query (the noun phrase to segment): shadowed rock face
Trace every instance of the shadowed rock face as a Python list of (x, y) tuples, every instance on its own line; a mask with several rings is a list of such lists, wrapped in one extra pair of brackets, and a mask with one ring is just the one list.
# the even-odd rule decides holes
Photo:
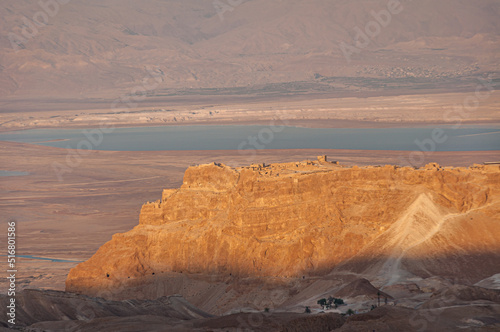
[[(214, 317), (200, 310), (178, 295), (151, 300), (136, 300), (114, 301), (55, 291), (25, 290), (16, 295), (16, 327), (32, 331), (201, 331), (226, 331), (247, 330), (263, 332), (299, 332), (360, 331), (454, 331), (462, 329), (481, 328), (490, 331), (497, 330), (500, 325), (500, 291), (471, 286), (455, 285), (437, 291), (417, 309), (389, 305), (379, 307), (374, 310), (348, 317), (343, 317), (337, 313), (308, 314), (293, 312), (267, 312), (237, 313), (224, 316)], [(9, 301), (8, 296), (0, 295), (0, 317), (6, 317), (6, 306)], [(0, 331), (8, 331), (6, 322), (0, 319)], [(366, 281), (358, 280), (357, 284), (366, 284)]]
[[(212, 317), (211, 315), (193, 306), (180, 296), (163, 297), (156, 300), (139, 301), (141, 300), (112, 301), (57, 291), (25, 290), (16, 294), (16, 326), (29, 326), (35, 323), (49, 321), (64, 321), (60, 323), (69, 323), (73, 321), (87, 321), (112, 317), (151, 316), (161, 317), (173, 323), (183, 321)], [(2, 317), (7, 317), (5, 310), (10, 298), (1, 294), (0, 299)], [(75, 323), (66, 325), (69, 331), (74, 327)], [(64, 325), (58, 327), (63, 329)]]
[(343, 298), (347, 297), (366, 296), (373, 298), (381, 298), (382, 300), (387, 299), (392, 299), (393, 297), (381, 291), (373, 286), (367, 279), (361, 278), (362, 279), (357, 279), (341, 288), (340, 290), (336, 291), (334, 295), (337, 297)]
[[(139, 225), (127, 233), (117, 234), (90, 259), (71, 270), (66, 281), (66, 291), (113, 298), (156, 297), (176, 291), (189, 299), (213, 296), (209, 280), (200, 288), (181, 286), (173, 288), (174, 279), (168, 279), (171, 274), (210, 277), (212, 281), (249, 277), (279, 280), (326, 274), (337, 271), (354, 271), (381, 285), (391, 285), (406, 277), (440, 275), (468, 282), (476, 282), (497, 273), (494, 261), (500, 258), (497, 240), (500, 236), (500, 172), (498, 166), (479, 166), (468, 168), (441, 168), (434, 164), (422, 169), (386, 167), (347, 168), (324, 162), (302, 162), (285, 164), (257, 165), (235, 169), (216, 164), (201, 165), (187, 169), (181, 189), (164, 191), (161, 201), (145, 204), (141, 212)], [(489, 257), (484, 263), (478, 262), (477, 257)]]
[[(314, 330), (327, 332), (341, 326), (345, 322), (340, 314), (311, 315), (292, 313), (267, 313), (237, 314), (221, 317), (214, 317), (193, 306), (180, 296), (163, 297), (156, 300), (139, 300), (113, 301), (56, 291), (24, 290), (16, 295), (16, 327), (28, 327), (32, 330), (41, 331), (180, 331), (214, 331), (214, 329), (242, 329), (249, 328), (253, 331), (297, 331), (297, 332)], [(0, 294), (0, 314), (6, 318), (6, 308), (11, 298)], [(0, 330), (8, 325), (1, 317), (0, 322)]]

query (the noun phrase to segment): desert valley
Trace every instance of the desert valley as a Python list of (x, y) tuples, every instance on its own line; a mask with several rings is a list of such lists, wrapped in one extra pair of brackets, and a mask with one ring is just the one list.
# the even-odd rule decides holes
[(500, 329), (500, 94), (497, 89), (500, 78), (500, 3), (495, 0), (454, 1), (368, 0), (352, 1), (174, 0), (135, 2), (127, 0), (61, 0), (0, 2), (0, 194), (1, 228), (0, 331), (326, 331), (496, 331)]

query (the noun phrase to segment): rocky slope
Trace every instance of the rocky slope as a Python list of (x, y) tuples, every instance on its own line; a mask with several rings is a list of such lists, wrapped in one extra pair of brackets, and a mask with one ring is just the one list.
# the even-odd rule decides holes
[[(180, 296), (163, 297), (156, 300), (139, 300), (113, 301), (56, 291), (24, 290), (16, 295), (16, 325), (10, 325), (1, 317), (0, 321), (0, 331), (11, 331), (8, 327), (29, 331), (62, 331), (66, 332), (97, 331), (225, 331), (238, 331), (243, 329), (250, 328), (254, 331), (295, 331), (300, 332), (313, 330), (327, 332), (343, 325), (345, 321), (339, 314), (309, 315), (305, 314), (287, 313), (236, 314), (223, 317), (213, 317), (193, 306)], [(0, 294), (0, 313), (2, 317), (6, 317), (6, 308), (11, 298)]]
[[(331, 95), (340, 90), (343, 95), (351, 91), (368, 91), (417, 86), (421, 89), (463, 89), (465, 77), (476, 77), (483, 73), (498, 72), (499, 28), (498, 16), (500, 8), (496, 0), (468, 1), (401, 1), (401, 6), (367, 44), (352, 54), (352, 61), (348, 63), (340, 47), (341, 43), (351, 46), (357, 45), (356, 28), (364, 30), (376, 21), (371, 12), (387, 11), (388, 0), (336, 1), (323, 0), (270, 2), (266, 0), (201, 2), (194, 0), (147, 1), (143, 2), (108, 0), (72, 0), (54, 9), (29, 0), (3, 1), (0, 10), (0, 73), (0, 96), (39, 100), (51, 97), (58, 100), (67, 98), (91, 108), (96, 98), (111, 98), (110, 103), (119, 96), (134, 95), (138, 89), (141, 102), (146, 95), (162, 97), (176, 95), (193, 99), (192, 95), (267, 95), (271, 92), (279, 95), (302, 94), (306, 91)], [(153, 78), (147, 68), (159, 69)], [(42, 22), (31, 31), (36, 19)], [(9, 109), (13, 106), (8, 103), (4, 108)]]
[[(117, 299), (136, 298), (152, 298), (179, 293), (204, 310), (228, 310), (236, 300), (241, 305), (251, 303), (259, 307), (279, 305), (318, 279), (343, 275), (343, 282), (355, 275), (365, 277), (379, 287), (387, 287), (410, 280), (439, 276), (453, 282), (472, 284), (498, 273), (500, 226), (500, 170), (498, 166), (476, 166), (468, 168), (442, 168), (434, 163), (420, 169), (390, 166), (380, 167), (348, 168), (319, 159), (321, 161), (251, 166), (235, 169), (216, 163), (187, 168), (181, 188), (164, 190), (161, 200), (142, 206), (139, 225), (127, 233), (117, 234), (90, 259), (71, 270), (66, 281), (66, 291)], [(262, 287), (274, 291), (273, 296), (262, 294)], [(332, 281), (320, 287), (325, 291), (336, 283)]]
[[(334, 312), (314, 314), (278, 311), (258, 311), (239, 313), (213, 317), (196, 308), (178, 295), (160, 298), (156, 300), (138, 300), (114, 301), (55, 291), (24, 290), (16, 295), (16, 328), (28, 331), (191, 331), (236, 331), (291, 332), (368, 331), (456, 331), (461, 329), (479, 331), (496, 331), (500, 326), (500, 290), (487, 289), (479, 287), (457, 285), (450, 287), (446, 287), (436, 292), (417, 309), (402, 306), (384, 305), (373, 310), (346, 317)], [(9, 297), (0, 294), (0, 317), (6, 317), (6, 310)], [(0, 331), (11, 331), (5, 319), (0, 319)], [(355, 283), (366, 289), (373, 287), (365, 280), (359, 280)]]
[[(36, 323), (61, 321), (59, 329), (64, 330), (78, 330), (76, 321), (90, 321), (96, 319), (139, 316), (150, 316), (161, 317), (173, 324), (178, 322), (213, 317), (193, 306), (180, 296), (163, 297), (156, 300), (144, 301), (135, 300), (121, 301), (111, 301), (100, 298), (96, 298), (57, 291), (25, 290), (16, 294), (16, 309), (15, 316), (16, 326), (29, 326)], [(11, 298), (1, 294), (0, 299), (2, 317), (6, 317), (6, 308)]]

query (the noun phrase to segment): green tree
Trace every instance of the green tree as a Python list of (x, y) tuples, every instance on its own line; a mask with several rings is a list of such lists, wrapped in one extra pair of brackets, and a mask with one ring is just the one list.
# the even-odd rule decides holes
[(317, 301), (317, 303), (323, 307), (324, 306), (326, 306), (327, 302), (328, 301), (324, 298)]
[(307, 306), (306, 305), (305, 312), (306, 313), (311, 313), (311, 311), (309, 307)]
[(346, 314), (349, 316), (354, 314), (354, 311), (352, 309), (348, 309), (350, 310), (347, 310)]

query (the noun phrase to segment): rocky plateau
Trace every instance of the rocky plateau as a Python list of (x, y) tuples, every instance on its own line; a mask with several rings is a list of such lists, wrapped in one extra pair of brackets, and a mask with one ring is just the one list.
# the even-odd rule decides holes
[[(76, 331), (115, 330), (118, 326), (123, 331), (337, 331), (455, 331), (459, 329), (492, 331), (500, 327), (499, 247), (500, 229), (500, 169), (498, 165), (474, 165), (470, 167), (445, 167), (432, 163), (420, 168), (392, 166), (344, 166), (320, 156), (318, 160), (231, 168), (219, 163), (192, 166), (186, 170), (182, 186), (177, 189), (165, 189), (160, 200), (143, 204), (138, 225), (126, 233), (116, 234), (89, 259), (71, 270), (66, 281), (66, 291), (23, 290), (17, 297), (18, 328), (30, 331)], [(319, 306), (318, 299), (331, 297), (342, 298), (345, 303), (335, 307)], [(9, 299), (3, 294), (0, 298), (3, 312)]]
[[(368, 312), (370, 304), (377, 304), (376, 290), (380, 290), (386, 304), (406, 309), (383, 309), (391, 311), (417, 309), (426, 302), (442, 304), (436, 297), (450, 299), (445, 290), (469, 294), (462, 299), (458, 296), (453, 300), (466, 308), (469, 304), (468, 297), (498, 304), (498, 296), (483, 296), (481, 291), (466, 292), (456, 287), (474, 287), (488, 292), (494, 287), (500, 259), (500, 185), (500, 169), (498, 165), (474, 165), (470, 167), (445, 167), (432, 163), (420, 168), (390, 166), (345, 167), (322, 156), (318, 160), (278, 164), (258, 164), (245, 167), (233, 168), (217, 163), (193, 166), (186, 170), (182, 186), (177, 189), (165, 189), (160, 200), (144, 204), (140, 213), (139, 224), (129, 232), (114, 235), (111, 241), (102, 246), (92, 258), (71, 270), (66, 281), (66, 291), (114, 300), (151, 299), (179, 294), (200, 309), (215, 315), (225, 315), (246, 311), (261, 311), (267, 308), (301, 313), (306, 306), (317, 307), (316, 300), (337, 293), (349, 299), (357, 313)], [(498, 315), (498, 306), (494, 305), (494, 316)]]

